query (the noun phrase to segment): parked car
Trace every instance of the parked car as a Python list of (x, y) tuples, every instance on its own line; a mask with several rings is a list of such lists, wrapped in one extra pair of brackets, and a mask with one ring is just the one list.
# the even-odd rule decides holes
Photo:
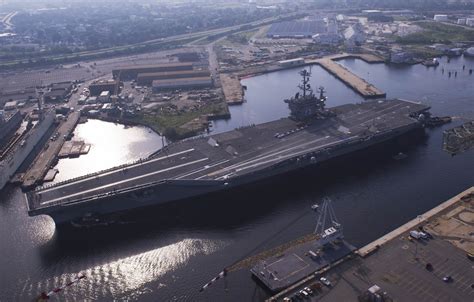
[(453, 279), (450, 275), (446, 275), (448, 276), (443, 277), (443, 281), (447, 283), (452, 282), (453, 280)]
[(303, 297), (305, 298), (309, 298), (309, 295), (305, 290), (301, 290), (300, 292)]
[(415, 239), (421, 239), (422, 237), (421, 232), (415, 231), (417, 230), (413, 230), (409, 232), (410, 237), (411, 237)]
[(320, 280), (323, 284), (329, 287), (331, 286), (331, 282), (326, 278), (325, 277), (321, 277)]

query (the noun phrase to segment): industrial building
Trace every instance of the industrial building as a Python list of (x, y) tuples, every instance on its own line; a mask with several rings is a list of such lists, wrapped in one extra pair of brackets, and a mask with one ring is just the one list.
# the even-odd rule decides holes
[(159, 92), (163, 90), (174, 89), (184, 89), (205, 88), (212, 87), (213, 83), (212, 79), (209, 75), (205, 77), (184, 78), (174, 79), (154, 80), (152, 83), (153, 92)]
[(443, 22), (447, 22), (448, 20), (448, 16), (443, 14), (436, 14), (438, 15), (434, 15), (434, 21)]
[(357, 46), (358, 46), (364, 43), (366, 39), (366, 35), (363, 28), (362, 24), (358, 23), (357, 23), (352, 26), (348, 27), (344, 32), (343, 34), (345, 41), (346, 46), (350, 48)]
[(209, 70), (188, 70), (184, 71), (170, 71), (164, 72), (146, 73), (142, 73), (138, 74), (137, 79), (137, 85), (151, 85), (154, 80), (176, 79), (185, 78), (208, 77), (211, 75)]
[(193, 63), (189, 62), (181, 62), (179, 63), (166, 63), (153, 65), (149, 65), (127, 66), (122, 67), (112, 70), (113, 78), (117, 80), (125, 80), (123, 79), (129, 80), (136, 79), (139, 73), (152, 73), (163, 72), (178, 71), (193, 70)]
[(327, 29), (326, 23), (321, 18), (320, 20), (302, 21), (287, 21), (273, 24), (270, 28), (267, 33), (267, 37), (272, 38), (310, 38), (316, 34), (321, 33), (326, 33)]
[(5, 103), (10, 101), (25, 102), (32, 101), (36, 99), (37, 98), (36, 91), (35, 87), (30, 87), (23, 90), (6, 92), (0, 92), (0, 107), (2, 107)]
[(119, 81), (115, 80), (109, 80), (107, 81), (102, 81), (96, 82), (90, 85), (89, 87), (90, 95), (93, 96), (99, 96), (103, 91), (107, 91), (111, 94), (119, 93), (118, 89), (119, 89), (120, 85)]
[(110, 92), (108, 91), (102, 91), (97, 99), (99, 101), (102, 103), (106, 103), (110, 102)]
[(59, 83), (54, 83), (49, 86), (50, 90), (44, 94), (44, 101), (47, 102), (59, 102), (64, 101), (71, 92), (73, 88), (73, 86), (72, 82), (61, 82)]
[(472, 27), (474, 27), (474, 18), (467, 18), (466, 21), (466, 25)]

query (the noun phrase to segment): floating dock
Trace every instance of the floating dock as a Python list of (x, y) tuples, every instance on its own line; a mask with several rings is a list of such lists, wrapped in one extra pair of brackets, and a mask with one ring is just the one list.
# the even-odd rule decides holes
[(77, 157), (81, 155), (86, 154), (89, 152), (91, 146), (90, 144), (86, 144), (82, 141), (65, 141), (58, 155), (59, 158)]

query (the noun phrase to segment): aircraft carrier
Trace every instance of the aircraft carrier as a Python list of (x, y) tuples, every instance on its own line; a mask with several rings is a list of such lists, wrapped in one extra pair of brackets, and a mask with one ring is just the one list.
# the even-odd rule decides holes
[(316, 166), (321, 162), (386, 142), (415, 130), (423, 128), (422, 117), (428, 114), (429, 107), (419, 103), (399, 99), (391, 100), (370, 101), (357, 104), (348, 104), (327, 109), (324, 106), (323, 89), (320, 97), (314, 96), (305, 79), (301, 88), (303, 92), (286, 101), (291, 109), (291, 117), (241, 128), (218, 134), (193, 138), (170, 144), (153, 157), (109, 170), (44, 187), (25, 193), (29, 216), (45, 214), (50, 215), (58, 225), (70, 221), (82, 221), (108, 214), (175, 201), (209, 193), (221, 191), (277, 176), (305, 167)]

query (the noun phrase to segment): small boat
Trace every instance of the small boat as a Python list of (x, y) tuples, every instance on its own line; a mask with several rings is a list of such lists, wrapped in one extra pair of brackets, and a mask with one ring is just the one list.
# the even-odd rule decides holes
[(439, 63), (438, 59), (434, 58), (432, 59), (426, 60), (422, 62), (423, 65), (427, 67), (435, 67), (439, 65)]
[(408, 157), (408, 155), (404, 154), (406, 153), (400, 152), (398, 154), (392, 157), (395, 160), (400, 160), (404, 159)]
[(452, 118), (448, 116), (443, 116), (445, 117), (432, 117), (425, 121), (425, 125), (428, 127), (434, 127), (439, 126), (444, 124), (449, 123), (452, 121)]

